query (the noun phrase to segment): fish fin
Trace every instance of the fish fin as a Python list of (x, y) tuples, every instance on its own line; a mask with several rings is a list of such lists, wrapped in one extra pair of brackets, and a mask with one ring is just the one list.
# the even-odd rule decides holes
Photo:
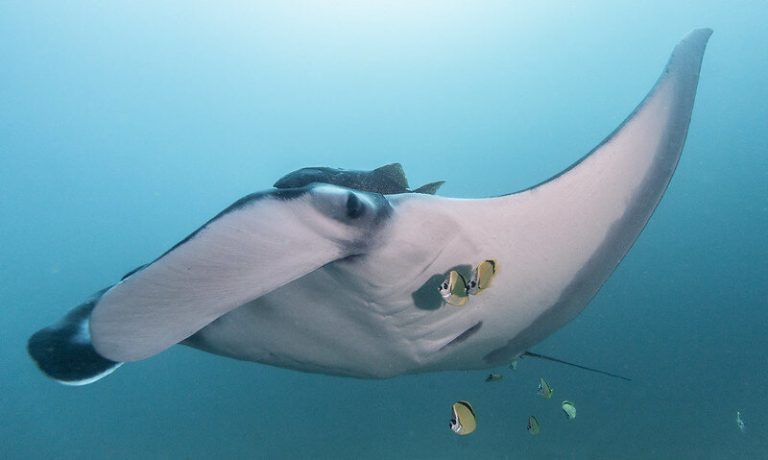
[(632, 379), (620, 375), (581, 365), (566, 361), (556, 358), (528, 351), (525, 351), (522, 356), (526, 356), (554, 362), (578, 368), (584, 370), (604, 375), (615, 378), (621, 379), (627, 381), (631, 381)]
[(373, 170), (373, 173), (382, 175), (386, 177), (395, 183), (398, 187), (402, 187), (404, 190), (409, 188), (407, 179), (401, 163), (394, 163), (386, 165), (382, 166)]
[(117, 369), (122, 363), (113, 361), (103, 357), (95, 350), (90, 339), (89, 324), (90, 314), (103, 291), (74, 309), (58, 322), (33, 334), (28, 341), (27, 351), (41, 370), (49, 377), (63, 384), (70, 385), (84, 385), (100, 379)]
[(426, 184), (418, 188), (413, 190), (413, 193), (418, 193), (425, 194), (434, 195), (445, 182), (446, 181), (438, 181)]

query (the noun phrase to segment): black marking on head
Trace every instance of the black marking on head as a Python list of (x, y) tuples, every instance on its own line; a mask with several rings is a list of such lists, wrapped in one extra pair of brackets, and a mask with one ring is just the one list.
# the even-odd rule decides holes
[(459, 344), (463, 342), (480, 330), (482, 326), (483, 322), (479, 320), (477, 323), (467, 329), (441, 348), (439, 351), (442, 351), (454, 345)]
[(52, 326), (38, 331), (30, 337), (27, 348), (29, 353), (41, 370), (51, 378), (66, 383), (76, 383), (84, 381), (104, 373), (120, 364), (103, 357), (97, 353), (89, 339), (89, 335), (87, 331), (87, 321), (97, 301), (105, 291), (101, 291), (88, 301), (73, 309), (61, 320)]
[(432, 275), (423, 285), (411, 294), (414, 304), (418, 308), (426, 310), (435, 310), (439, 308), (444, 304), (444, 300), (440, 294), (438, 289), (451, 271), (455, 270), (467, 279), (471, 277), (472, 265), (457, 265), (444, 273)]

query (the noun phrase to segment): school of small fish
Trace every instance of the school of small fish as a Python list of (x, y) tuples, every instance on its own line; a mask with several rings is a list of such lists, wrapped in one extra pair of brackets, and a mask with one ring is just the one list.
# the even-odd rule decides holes
[[(481, 294), (484, 290), (489, 288), (497, 270), (497, 262), (489, 259), (481, 262), (473, 268), (469, 283), (462, 274), (455, 270), (450, 271), (438, 288), (440, 294), (446, 303), (456, 306), (462, 306), (466, 304), (471, 296)], [(462, 400), (453, 403), (450, 422), (450, 428), (455, 433), (462, 436), (472, 434), (477, 428), (477, 418), (474, 410), (468, 401)], [(538, 396), (546, 400), (551, 399), (554, 392), (553, 387), (541, 376), (536, 392)], [(538, 435), (541, 431), (541, 424), (536, 416), (532, 415), (528, 417), (526, 430), (532, 435)], [(576, 419), (576, 408), (573, 402), (564, 399), (561, 404), (561, 408), (569, 419)], [(499, 382), (505, 377), (499, 373), (491, 373), (485, 378), (485, 382)], [(740, 429), (744, 431), (744, 425), (739, 411), (737, 413), (737, 423)], [(508, 367), (513, 370), (517, 369), (518, 361), (516, 358)]]
[[(460, 435), (467, 435), (475, 431), (477, 426), (477, 421), (475, 412), (469, 402), (464, 400), (455, 402), (452, 406), (452, 414), (450, 422), (450, 427), (453, 432)], [(553, 387), (541, 376), (536, 390), (536, 394), (543, 399), (547, 400), (551, 399), (554, 392)], [(541, 424), (536, 416), (532, 415), (528, 417), (526, 429), (531, 435), (538, 435), (541, 431)], [(567, 418), (571, 420), (576, 418), (576, 407), (574, 403), (567, 400), (562, 400), (561, 407)], [(503, 380), (503, 374), (497, 373), (491, 373), (485, 378), (485, 382), (497, 382)], [(741, 413), (737, 411), (737, 416), (736, 420), (740, 430), (744, 432), (744, 423), (741, 417)], [(517, 359), (509, 367), (514, 371), (517, 367)]]

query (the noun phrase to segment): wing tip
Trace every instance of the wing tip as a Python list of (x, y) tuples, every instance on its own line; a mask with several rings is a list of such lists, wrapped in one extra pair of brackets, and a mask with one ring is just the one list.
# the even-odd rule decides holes
[(123, 363), (110, 360), (99, 354), (95, 349), (91, 341), (89, 330), (89, 318), (97, 297), (75, 308), (57, 323), (49, 327), (39, 330), (30, 337), (27, 344), (27, 351), (40, 370), (49, 377), (63, 384), (76, 386), (92, 383), (108, 375), (118, 368)]
[(668, 62), (665, 74), (680, 72), (692, 73), (697, 78), (706, 46), (713, 32), (712, 28), (700, 28), (692, 31), (682, 39), (673, 51)]

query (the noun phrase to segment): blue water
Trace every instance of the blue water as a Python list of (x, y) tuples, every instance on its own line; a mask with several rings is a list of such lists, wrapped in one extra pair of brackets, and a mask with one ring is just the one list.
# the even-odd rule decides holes
[[(768, 458), (768, 333), (768, 52), (768, 2), (658, 1), (642, 2), (360, 2), (138, 2), (91, 5), (54, 2), (4, 2), (0, 4), (0, 348), (0, 455), (4, 458), (564, 458), (605, 459)], [(580, 316), (534, 350), (632, 376), (631, 384), (529, 358), (501, 382), (485, 384), (486, 372), (455, 372), (367, 381), (311, 375), (216, 357), (181, 346), (128, 366), (92, 386), (69, 388), (45, 379), (25, 353), (27, 337), (132, 268), (154, 258), (240, 196), (268, 187), (287, 171), (311, 165), (366, 169), (401, 161), (413, 185), (446, 179), (442, 194), (462, 197), (489, 196), (524, 188), (553, 175), (590, 150), (629, 114), (655, 81), (673, 46), (693, 27), (713, 27), (685, 152), (667, 193), (638, 242), (592, 303)], [(479, 415), (479, 431), (461, 439), (447, 428), (451, 402), (470, 399)], [(555, 388), (553, 402), (535, 397), (538, 377), (545, 376)], [(559, 400), (574, 400), (580, 415), (571, 422), (560, 414)], [(534, 438), (524, 428), (531, 413), (542, 420), (542, 433)], [(741, 411), (747, 431), (738, 430), (735, 411)]]

